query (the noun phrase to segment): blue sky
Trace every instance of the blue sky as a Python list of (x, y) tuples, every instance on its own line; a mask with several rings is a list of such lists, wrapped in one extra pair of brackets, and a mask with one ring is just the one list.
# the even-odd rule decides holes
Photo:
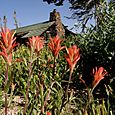
[(69, 9), (70, 4), (65, 0), (64, 5), (59, 7), (57, 7), (54, 5), (53, 4), (49, 5), (45, 2), (42, 1), (44, 0), (0, 0), (0, 17), (3, 21), (3, 16), (6, 16), (7, 18), (7, 27), (11, 28), (9, 29), (15, 28), (14, 23), (13, 14), (14, 10), (16, 11), (17, 15), (17, 19), (20, 27), (33, 24), (42, 22), (47, 21), (49, 20), (49, 16), (51, 11), (53, 11), (53, 9), (57, 9), (57, 11), (59, 11), (61, 16), (62, 22), (65, 24), (63, 25), (69, 26), (69, 28), (73, 27), (73, 26), (75, 22), (75, 20), (70, 19), (69, 21), (68, 19), (64, 17), (67, 16), (71, 16), (71, 12), (72, 13)]

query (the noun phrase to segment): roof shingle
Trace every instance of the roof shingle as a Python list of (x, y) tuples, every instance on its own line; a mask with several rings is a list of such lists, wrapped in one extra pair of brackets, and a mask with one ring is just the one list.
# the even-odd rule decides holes
[(25, 35), (23, 36), (21, 37), (24, 38), (35, 36), (39, 36), (40, 35), (50, 27), (51, 27), (51, 24), (52, 26), (55, 22), (54, 21), (52, 22), (47, 21), (47, 22), (40, 23), (27, 26), (22, 27), (15, 29), (17, 35), (21, 33)]

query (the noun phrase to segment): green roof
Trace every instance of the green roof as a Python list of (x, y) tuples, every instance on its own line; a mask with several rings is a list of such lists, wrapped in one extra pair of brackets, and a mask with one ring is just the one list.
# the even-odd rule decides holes
[(52, 22), (46, 21), (48, 22), (39, 23), (27, 26), (22, 27), (15, 29), (17, 35), (21, 34), (25, 35), (21, 37), (24, 38), (26, 38), (34, 36), (38, 36), (42, 34), (44, 32), (50, 27), (51, 27), (51, 24), (52, 26), (55, 22), (54, 21)]

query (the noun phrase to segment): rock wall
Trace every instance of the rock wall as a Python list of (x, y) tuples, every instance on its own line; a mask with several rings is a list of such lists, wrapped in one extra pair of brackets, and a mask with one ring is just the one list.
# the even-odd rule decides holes
[(49, 21), (55, 21), (55, 24), (52, 31), (54, 31), (52, 32), (60, 36), (65, 36), (65, 32), (64, 27), (61, 20), (60, 13), (55, 11), (57, 10), (55, 9), (54, 8), (53, 12), (50, 13), (50, 17)]

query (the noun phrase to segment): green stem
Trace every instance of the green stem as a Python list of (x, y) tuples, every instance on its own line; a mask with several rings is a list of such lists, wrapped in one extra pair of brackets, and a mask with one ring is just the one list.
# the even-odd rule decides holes
[(39, 54), (37, 54), (37, 61), (36, 59), (37, 63), (37, 69), (39, 72), (40, 67), (38, 66), (40, 65), (39, 60)]
[(88, 107), (91, 103), (93, 99), (92, 91), (89, 90), (87, 86), (86, 90), (87, 89), (88, 98), (86, 104), (84, 108), (84, 112), (83, 115), (86, 115), (87, 109)]
[(70, 74), (68, 84), (66, 90), (66, 95), (68, 101), (68, 92), (70, 84), (73, 71), (71, 69)]
[(53, 79), (55, 77), (56, 73), (56, 57), (54, 57), (54, 61), (53, 68)]
[(12, 102), (13, 92), (11, 89), (11, 95), (10, 93), (9, 101), (7, 105), (10, 106)]
[(27, 105), (29, 100), (28, 98), (29, 92), (30, 84), (32, 73), (32, 62), (30, 62), (29, 65), (29, 75), (27, 83), (26, 94), (26, 99), (24, 109), (24, 114), (26, 114)]
[[(63, 108), (68, 102), (69, 101), (68, 94), (69, 87), (71, 80), (73, 71), (71, 69), (70, 74), (68, 84), (66, 90), (66, 91), (62, 99), (62, 104), (60, 110), (60, 114)], [(67, 101), (65, 103), (65, 98), (67, 98)]]
[(9, 68), (8, 64), (6, 64), (6, 68), (5, 79), (5, 86), (7, 84), (8, 78), (8, 66)]
[(55, 83), (55, 82), (54, 80), (51, 84), (50, 88), (46, 97), (44, 103), (44, 107), (45, 107), (50, 96), (51, 91), (53, 86)]

